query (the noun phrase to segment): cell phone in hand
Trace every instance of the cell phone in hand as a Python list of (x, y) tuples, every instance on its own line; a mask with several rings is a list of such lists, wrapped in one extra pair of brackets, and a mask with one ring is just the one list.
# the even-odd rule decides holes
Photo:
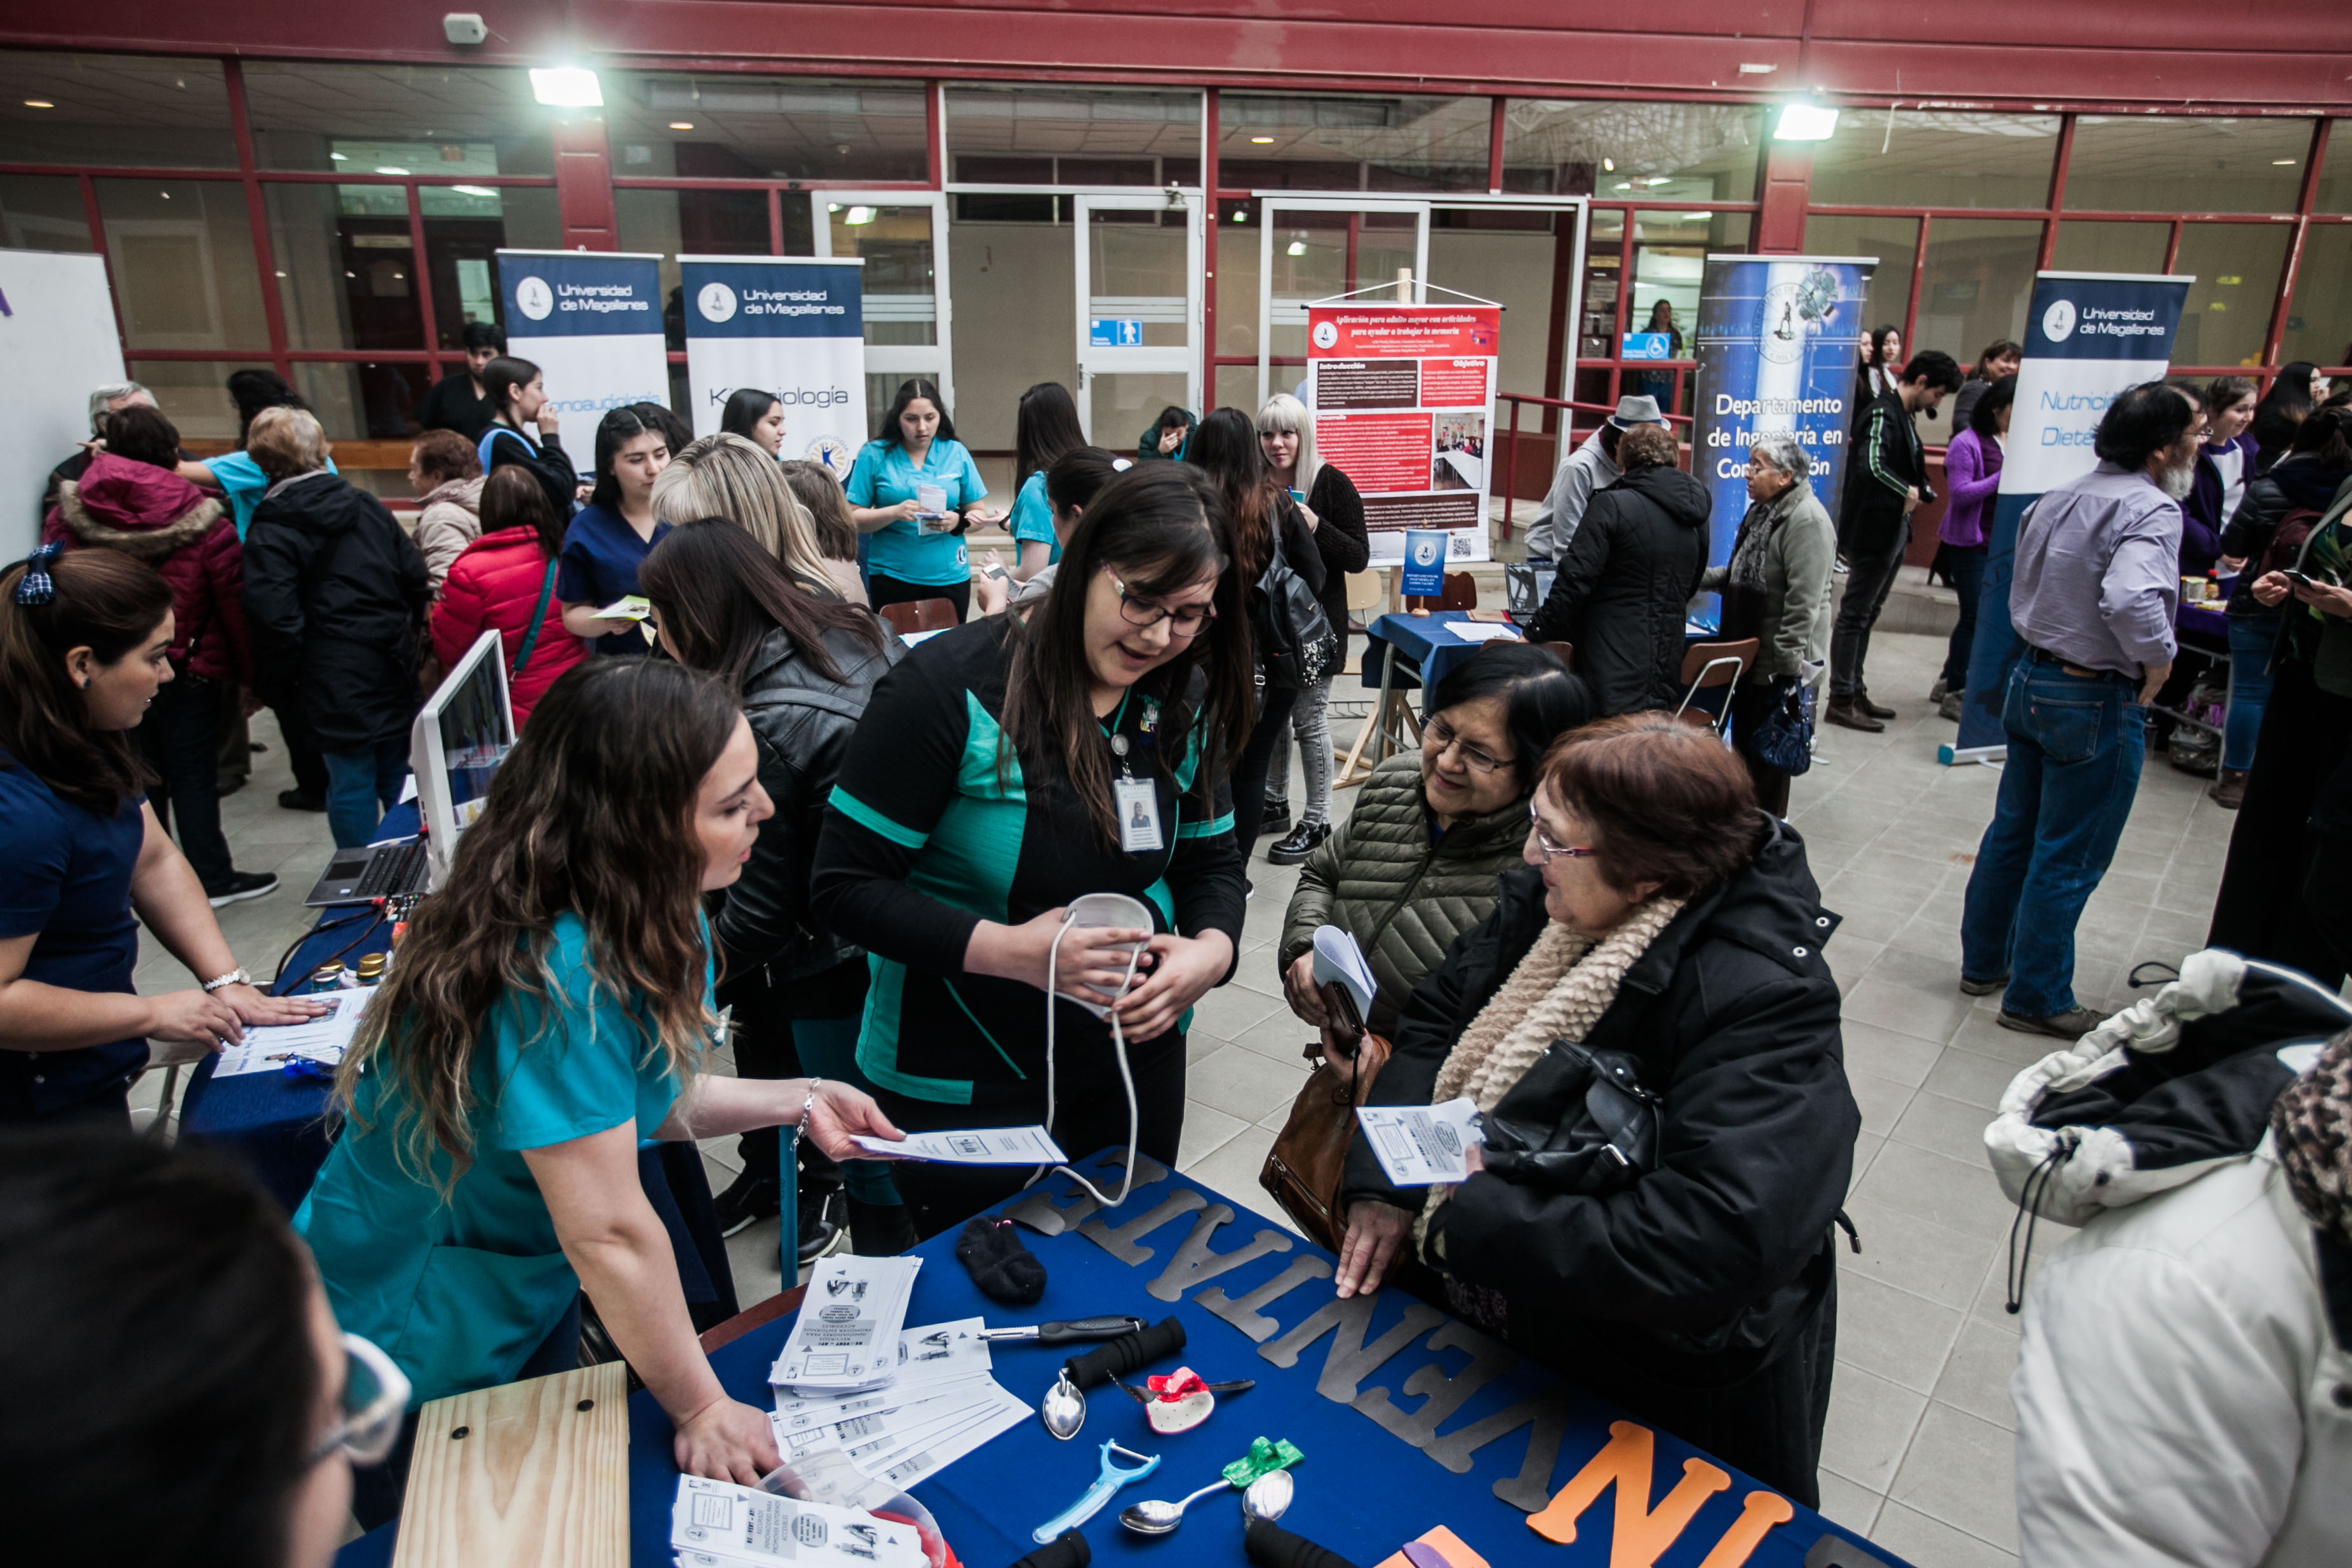
[(2289, 568), (2281, 570), (2281, 574), (2292, 584), (2298, 587), (2308, 588), (2322, 586), (2307, 574), (2297, 569)]

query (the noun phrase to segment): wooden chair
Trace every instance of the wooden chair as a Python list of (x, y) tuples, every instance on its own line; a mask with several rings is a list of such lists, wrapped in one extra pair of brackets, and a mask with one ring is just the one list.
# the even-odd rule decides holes
[(1470, 572), (1446, 572), (1442, 579), (1442, 593), (1437, 596), (1406, 596), (1406, 609), (1426, 608), (1434, 611), (1471, 611), (1478, 608), (1478, 595), (1475, 579)]
[(961, 622), (952, 601), (942, 597), (895, 603), (881, 607), (877, 612), (902, 636), (910, 633), (950, 629)]
[[(1751, 665), (1759, 649), (1759, 640), (1751, 638), (1732, 642), (1702, 642), (1688, 646), (1680, 676), (1687, 688), (1675, 711), (1675, 716), (1722, 734), (1727, 719), (1738, 683)], [(1701, 690), (1724, 687), (1721, 713), (1713, 715), (1704, 709), (1693, 714), (1690, 706)]]
[(1572, 673), (1575, 667), (1573, 644), (1569, 642), (1556, 640), (1539, 643), (1535, 645), (1553, 653), (1559, 659), (1563, 665)]
[(1382, 609), (1386, 601), (1387, 585), (1384, 572), (1376, 569), (1345, 574), (1346, 603), (1351, 621), (1362, 620), (1367, 626), (1372, 617), (1366, 613)]

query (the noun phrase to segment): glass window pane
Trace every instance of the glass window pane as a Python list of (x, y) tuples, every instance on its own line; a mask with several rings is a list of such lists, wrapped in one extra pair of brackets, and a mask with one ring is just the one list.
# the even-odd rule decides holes
[[(1219, 366), (1216, 371), (1213, 407), (1235, 407), (1253, 412), (1255, 406), (1256, 371), (1253, 366)], [(1117, 453), (1125, 450), (1114, 444), (1108, 448)], [(1279, 383), (1269, 382), (1270, 388)]]
[(2338, 120), (2332, 122), (2327, 152), (2315, 196), (2314, 211), (2333, 214), (2352, 213), (2352, 120)]
[[(1815, 148), (1811, 200), (1818, 204), (2002, 208), (2041, 208), (2046, 205), (2062, 116), (1952, 111), (1847, 110), (1833, 137)], [(2081, 142), (2076, 141), (2075, 168), (2081, 168)]]
[(482, 187), (471, 194), (462, 188), (423, 187), (420, 192), (438, 348), (462, 352), (464, 327), (470, 322), (488, 321), (503, 327), (501, 297), (496, 286), (495, 253), (499, 248), (562, 249), (561, 223), (553, 187)]
[(2259, 366), (2292, 230), (2285, 225), (2189, 224), (2184, 226), (2174, 272), (2193, 275), (2171, 357), (2174, 365), (2214, 368)]
[(1965, 367), (1976, 362), (1984, 346), (2000, 340), (2022, 340), (2042, 226), (2039, 221), (2021, 220), (1956, 219), (1938, 217), (1931, 222), (1912, 350), (1942, 350)]
[(2069, 210), (2288, 213), (2295, 210), (2313, 131), (2310, 120), (2278, 119), (2078, 115), (2063, 204)]
[(827, 203), (832, 256), (865, 257), (862, 293), (866, 342), (874, 345), (927, 345), (938, 342), (935, 268), (930, 205), (875, 205)]
[(1154, 185), (1197, 183), (1202, 99), (1200, 93), (971, 87), (947, 90), (945, 131), (952, 180), (971, 183), (1083, 185)]
[(1804, 243), (1806, 254), (1823, 256), (1874, 256), (1880, 262), (1867, 289), (1866, 318), (1873, 329), (1885, 324), (1901, 328), (1908, 313), (1918, 228), (1915, 218), (1827, 215), (1815, 214), (1808, 218)]
[(928, 181), (925, 90), (916, 82), (838, 83), (794, 78), (605, 69), (600, 72), (606, 101), (604, 114), (616, 176), (783, 180)]
[(0, 161), (45, 164), (233, 168), (237, 162), (223, 74), (218, 61), (207, 59), (0, 50)]
[(350, 362), (305, 361), (293, 365), (295, 386), (318, 414), (330, 440), (398, 440), (421, 429), (413, 413), (430, 388), (429, 366), (417, 361)]
[(261, 301), (243, 187), (233, 181), (103, 180), (96, 182), (116, 294), (129, 348), (178, 350), (265, 349), (269, 340)]
[(90, 252), (94, 247), (79, 181), (71, 177), (0, 175), (0, 247), (67, 252)]
[(1513, 99), (1505, 111), (1504, 190), (1513, 192), (1701, 201), (1748, 201), (1755, 198), (1763, 138), (1763, 108), (1734, 105)]
[[(1219, 239), (1213, 287), (1215, 291), (1217, 352), (1220, 356), (1255, 356), (1258, 350), (1258, 310), (1261, 263), (1257, 233), (1258, 203), (1247, 200), (1228, 200), (1218, 203)], [(1248, 384), (1254, 392), (1255, 379)]]
[(2170, 236), (2170, 225), (2163, 223), (2074, 221), (2061, 221), (2051, 263), (2053, 270), (2067, 271), (2161, 274)]
[[(1614, 357), (1617, 309), (1622, 279), (1622, 246), (1625, 215), (1622, 210), (1594, 211), (1591, 215), (1586, 246), (1586, 271), (1582, 292), (1582, 319), (1578, 352), (1579, 359), (1605, 359)], [(1576, 399), (1582, 401), (1586, 393), (1580, 390)]]
[(960, 438), (976, 451), (1013, 448), (1017, 399), (1029, 385), (1052, 380), (1075, 388), (1075, 241), (1071, 226), (975, 219), (960, 210), (950, 224), (950, 274)]
[[(675, 191), (622, 188), (615, 191), (617, 247), (625, 252), (658, 254), (667, 344), (672, 351), (684, 351), (683, 307), (677, 255), (771, 255), (767, 192), (759, 190)], [(806, 230), (807, 198), (804, 193), (786, 193), (783, 202), (788, 213), (798, 206)]]
[(1090, 211), (1088, 226), (1089, 318), (1139, 322), (1141, 347), (1184, 347), (1191, 341), (1189, 231), (1184, 213), (1111, 210)]
[[(1635, 214), (1633, 290), (1625, 318), (1625, 332), (1664, 331), (1680, 340), (1675, 359), (1696, 359), (1690, 337), (1696, 326), (1706, 254), (1746, 250), (1750, 220), (1749, 214), (1667, 214), (1640, 212)], [(1690, 413), (1691, 375), (1665, 370), (1628, 369), (1622, 377), (1623, 392), (1654, 396), (1668, 413)]]
[(524, 70), (432, 65), (384, 65), (256, 61), (245, 65), (244, 79), (257, 166), (267, 169), (375, 173), (394, 171), (428, 176), (551, 174), (551, 111), (536, 103)]
[(1550, 354), (1552, 280), (1559, 242), (1555, 225), (1573, 229), (1574, 213), (1440, 207), (1432, 214), (1430, 283), (1496, 301), (1507, 308), (1498, 375), (1498, 390), (1559, 397), (1557, 386), (1545, 384), (1545, 371)]
[(404, 193), (400, 187), (300, 184), (265, 186), (278, 287), (290, 348), (299, 350), (422, 349), (425, 344), (415, 261)]
[(129, 375), (152, 391), (160, 410), (172, 421), (185, 443), (214, 443), (213, 454), (227, 450), (238, 433), (236, 411), (225, 388), (227, 375), (247, 369), (271, 370), (267, 359), (233, 361), (143, 361), (132, 359), (128, 365)]
[(2328, 367), (2352, 366), (2352, 225), (2313, 225), (2307, 231), (2279, 357), (2282, 363), (2304, 359)]
[(1227, 189), (1404, 190), (1486, 190), (1491, 108), (1487, 98), (1416, 96), (1282, 96), (1226, 92), (1220, 99), (1220, 184)]

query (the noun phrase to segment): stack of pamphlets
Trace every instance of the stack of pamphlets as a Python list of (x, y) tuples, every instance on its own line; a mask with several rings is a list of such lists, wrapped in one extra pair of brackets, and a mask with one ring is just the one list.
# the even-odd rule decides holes
[(912, 1282), (923, 1261), (915, 1257), (873, 1258), (837, 1255), (821, 1262), (811, 1276), (794, 1327), (772, 1374), (772, 1382), (811, 1396), (845, 1395), (880, 1385), (897, 1375), (898, 1339)]
[(672, 1545), (677, 1568), (765, 1568), (772, 1564), (826, 1565), (830, 1568), (926, 1568), (929, 1561), (914, 1525), (885, 1521), (864, 1510), (838, 1508), (695, 1476), (680, 1476), (673, 1511)]
[(992, 1380), (990, 1345), (979, 1337), (985, 1322), (978, 1317), (906, 1330), (896, 1338), (895, 1371), (882, 1385), (848, 1391), (812, 1391), (805, 1383), (786, 1381), (792, 1343), (772, 1374), (776, 1408), (772, 1420), (778, 1447), (787, 1469), (803, 1469), (819, 1454), (836, 1451), (864, 1476), (904, 1490), (1024, 1420), (1030, 1408)]

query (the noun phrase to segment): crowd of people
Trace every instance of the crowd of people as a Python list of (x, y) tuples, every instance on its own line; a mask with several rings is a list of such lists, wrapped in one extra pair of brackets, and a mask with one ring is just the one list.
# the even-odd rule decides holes
[[(797, 1205), (802, 1252), (898, 1253), (1014, 1192), (1026, 1169), (891, 1160), (853, 1138), (1042, 1123), (1073, 1153), (1119, 1145), (1173, 1166), (1183, 1130), (1190, 1009), (1247, 964), (1264, 966), (1343, 1083), (1356, 1062), (1313, 975), (1318, 928), (1352, 933), (1376, 985), (1365, 1024), (1392, 1046), (1369, 1103), (1475, 1102), (1486, 1128), (1465, 1182), (1402, 1189), (1360, 1142), (1339, 1179), (1338, 1291), (1416, 1293), (1801, 1502), (1815, 1504), (1837, 1330), (1836, 1253), (1860, 1113), (1844, 1075), (1830, 936), (1772, 726), (1826, 672), (1831, 723), (1883, 728), (1864, 674), (1871, 632), (1932, 487), (1916, 421), (1958, 393), (1941, 542), (1964, 602), (1944, 685), (1963, 689), (2015, 377), (2015, 344), (1994, 344), (1971, 370), (1874, 333), (1843, 506), (1833, 522), (1801, 442), (1767, 434), (1748, 452), (1748, 507), (1724, 563), (1708, 565), (1708, 505), (1653, 395), (1633, 394), (1560, 465), (1536, 539), (1557, 575), (1520, 640), (1481, 648), (1433, 685), (1420, 747), (1381, 762), (1335, 826), (1328, 705), (1349, 636), (1345, 578), (1369, 560), (1364, 504), (1297, 399), (1158, 418), (1129, 457), (1088, 444), (1067, 388), (1043, 382), (1019, 400), (1012, 506), (997, 509), (935, 383), (906, 381), (845, 476), (784, 460), (774, 395), (740, 391), (700, 439), (654, 403), (606, 412), (583, 478), (560, 441), (540, 368), (475, 331), (412, 451), (413, 524), (335, 469), (320, 420), (276, 377), (241, 371), (236, 450), (200, 462), (140, 387), (93, 393), (93, 444), (56, 474), (41, 548), (0, 578), (0, 848), (16, 866), (0, 914), (0, 1227), (18, 1247), (0, 1307), (46, 1326), (0, 1360), (38, 1377), (150, 1330), (160, 1297), (95, 1301), (109, 1267), (218, 1297), (226, 1367), (268, 1371), (188, 1477), (162, 1562), (195, 1562), (239, 1531), (272, 1563), (320, 1563), (329, 1521), (394, 1517), (423, 1401), (575, 1364), (583, 1303), (672, 1420), (680, 1469), (751, 1483), (779, 1463), (768, 1419), (719, 1387), (636, 1166), (639, 1140), (739, 1137), (742, 1175), (715, 1201), (730, 1232)], [(2095, 471), (2045, 496), (2021, 524), (2009, 616), (2027, 645), (2004, 694), (2009, 762), (1968, 890), (1958, 982), (2012, 1028), (2073, 1040), (2101, 1022), (2072, 993), (2073, 932), (2134, 799), (2148, 704), (2168, 678), (2183, 539), (2242, 570), (2248, 701), (2259, 711), (2213, 940), (2342, 983), (2352, 926), (2331, 893), (2352, 865), (2352, 417), (2305, 376), (2300, 414), (2244, 382), (2133, 387), (2102, 418)], [(423, 697), (488, 630), (500, 633), (518, 736), (439, 887), (419, 905), (334, 1083), (341, 1133), (290, 1225), (205, 1157), (121, 1136), (150, 1041), (210, 1047), (320, 1007), (264, 993), (230, 951), (213, 910), (276, 884), (235, 870), (217, 801), (245, 718), (269, 706), (298, 782), (282, 805), (325, 811), (337, 845), (368, 844), (400, 795)], [(0, 1419), (0, 1490), (60, 1531), (91, 1493), (77, 1460), (166, 1440), (212, 1384), (167, 1360), (42, 1444)], [(1722, 734), (1677, 716), (1686, 604), (1706, 591), (1758, 652)], [(1272, 952), (1242, 953), (1258, 839), (1270, 863), (1302, 866)], [(141, 921), (199, 984), (133, 994)], [(910, 646), (891, 610), (937, 599), (951, 626)], [(1134, 925), (1076, 922), (1087, 894), (1130, 899)], [(1626, 1091), (1633, 1120), (1595, 1129), (1601, 1081)], [(970, 531), (1003, 525), (1013, 559), (971, 553)]]

